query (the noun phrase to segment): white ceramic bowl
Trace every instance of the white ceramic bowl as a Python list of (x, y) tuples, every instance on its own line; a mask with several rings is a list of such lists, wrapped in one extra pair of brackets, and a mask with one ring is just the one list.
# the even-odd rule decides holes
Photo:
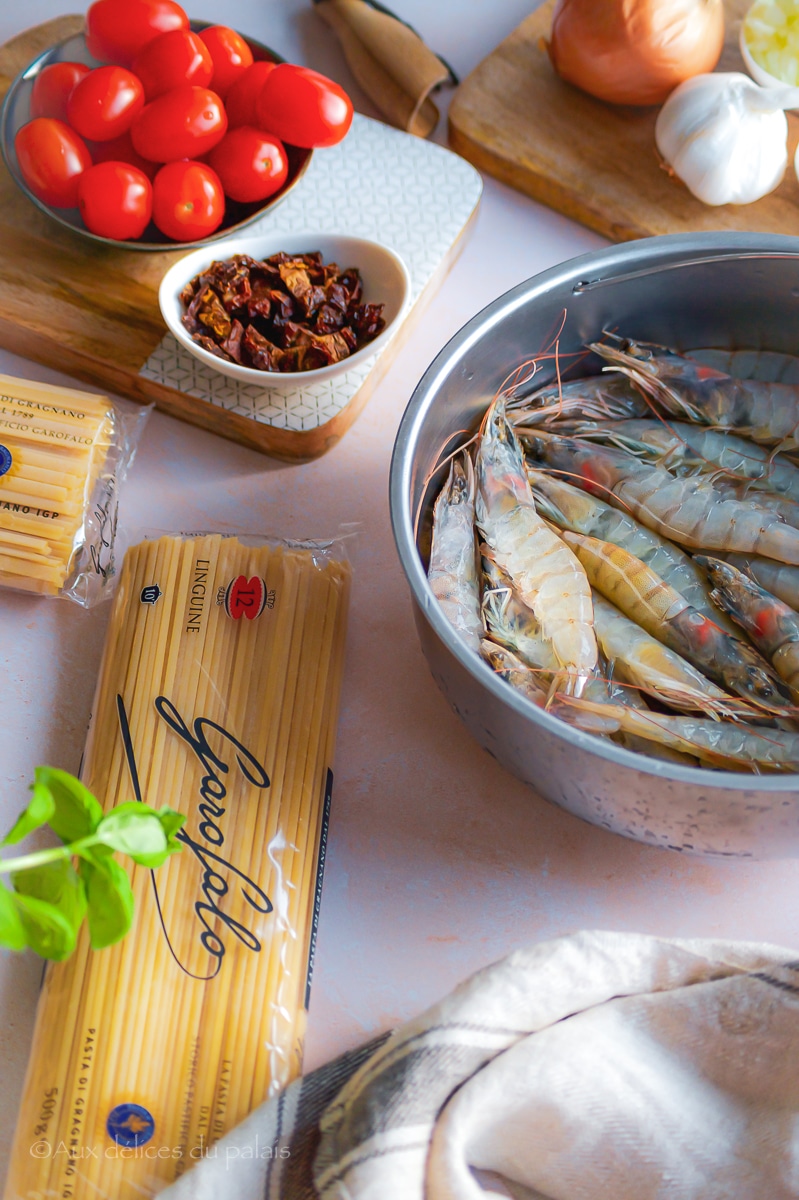
[[(274, 388), (291, 389), (301, 384), (319, 382), (344, 373), (383, 350), (396, 332), (409, 304), (410, 294), (410, 278), (404, 262), (394, 251), (379, 243), (355, 237), (310, 232), (294, 234), (270, 234), (258, 236), (240, 236), (205, 246), (183, 257), (168, 270), (159, 287), (159, 303), (163, 317), (174, 336), (195, 358), (223, 374), (239, 381)], [(325, 263), (336, 262), (342, 268), (357, 267), (362, 277), (364, 302), (384, 304), (385, 327), (378, 336), (344, 360), (318, 369), (298, 372), (268, 372), (222, 360), (194, 342), (182, 323), (183, 307), (179, 296), (186, 284), (213, 262), (226, 260), (240, 253), (261, 260), (281, 251), (292, 254), (320, 251)]]
[(747, 70), (754, 81), (763, 87), (772, 88), (783, 88), (793, 86), (773, 75), (760, 66), (752, 55), (745, 37), (744, 26), (742, 22), (739, 38), (739, 49)]

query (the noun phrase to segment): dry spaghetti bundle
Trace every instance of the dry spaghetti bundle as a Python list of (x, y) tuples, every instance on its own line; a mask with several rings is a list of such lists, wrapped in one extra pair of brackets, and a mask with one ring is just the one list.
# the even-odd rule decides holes
[(164, 537), (127, 552), (114, 604), (82, 777), (107, 808), (129, 799), (168, 805), (188, 816), (179, 836), (184, 848), (156, 873), (133, 867), (136, 919), (128, 938), (110, 949), (92, 953), (84, 939), (72, 959), (50, 968), (44, 983), (5, 1200), (45, 1195), (73, 1200), (141, 1200), (184, 1172), (250, 1110), (299, 1073), (326, 829), (349, 588), (349, 566), (313, 549), (289, 546), (248, 546), (236, 539), (211, 535), (185, 538)]
[(115, 435), (115, 412), (108, 400), (101, 396), (0, 376), (0, 584), (17, 589), (51, 595), (61, 592), (83, 534), (87, 506)]

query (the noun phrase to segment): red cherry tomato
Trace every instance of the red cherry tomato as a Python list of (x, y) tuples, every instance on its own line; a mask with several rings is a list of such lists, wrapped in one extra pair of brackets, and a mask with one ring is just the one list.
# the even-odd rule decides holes
[(65, 123), (53, 118), (37, 118), (20, 128), (16, 136), (14, 145), (21, 173), (30, 190), (43, 202), (54, 207), (70, 208), (77, 206), (79, 178), (92, 164), (88, 149), (78, 135)]
[(308, 68), (286, 63), (277, 65), (265, 81), (257, 104), (258, 126), (269, 130), (286, 143), (304, 148), (327, 147), (340, 142), (349, 130), (353, 114), (353, 104), (341, 87), (323, 75)]
[(213, 89), (224, 99), (232, 85), (253, 62), (253, 55), (245, 40), (235, 30), (218, 24), (202, 30), (199, 35), (209, 50), (214, 69), (212, 80)]
[(208, 157), (209, 164), (220, 178), (226, 196), (240, 202), (252, 202), (265, 199), (279, 190), (287, 179), (288, 165), (284, 147), (277, 139), (250, 126), (243, 126), (229, 131)]
[(206, 164), (194, 161), (169, 162), (158, 171), (153, 186), (153, 220), (161, 232), (176, 241), (187, 242), (210, 235), (218, 228), (224, 218), (225, 204), (222, 185), (216, 173)]
[(210, 83), (213, 72), (213, 64), (209, 51), (199, 36), (189, 30), (177, 29), (160, 35), (149, 42), (136, 57), (133, 64), (133, 72), (141, 79), (147, 102), (176, 87), (187, 84), (204, 87)]
[(133, 240), (142, 236), (152, 216), (152, 185), (146, 175), (134, 166), (120, 162), (109, 161), (91, 167), (79, 178), (78, 203), (84, 223), (89, 230), (97, 235), (118, 240)]
[(173, 0), (96, 0), (88, 9), (86, 17), (86, 39), (89, 52), (100, 61), (129, 66), (145, 44), (158, 35), (171, 30), (189, 27), (189, 20), (183, 9)]
[(259, 61), (249, 66), (233, 83), (225, 99), (225, 106), (228, 118), (228, 125), (230, 129), (245, 125), (257, 126), (256, 102), (266, 79), (277, 64), (273, 62)]
[(74, 62), (57, 62), (45, 66), (36, 76), (31, 94), (30, 111), (32, 117), (51, 117), (67, 122), (67, 99), (78, 82), (89, 73), (90, 69), (86, 64)]
[(309, 67), (299, 67), (290, 62), (281, 62), (268, 76), (258, 98), (258, 126), (264, 130), (269, 130), (284, 141), (295, 146), (331, 146), (342, 140), (353, 121), (353, 104), (346, 92), (330, 79)]
[(108, 141), (92, 144), (89, 148), (94, 165), (111, 161), (124, 163), (136, 167), (141, 171), (152, 181), (158, 169), (158, 164), (145, 159), (135, 151), (129, 131), (116, 138)]
[(80, 135), (88, 140), (101, 141), (114, 139), (127, 131), (144, 106), (144, 90), (138, 78), (130, 71), (122, 67), (108, 65), (93, 70), (78, 83), (69, 97), (67, 108), (69, 122)]
[(134, 147), (144, 157), (155, 162), (170, 162), (177, 159), (198, 158), (210, 151), (223, 137), (227, 129), (227, 119), (223, 105), (218, 95), (207, 89), (185, 84), (168, 92), (147, 104), (130, 129)]

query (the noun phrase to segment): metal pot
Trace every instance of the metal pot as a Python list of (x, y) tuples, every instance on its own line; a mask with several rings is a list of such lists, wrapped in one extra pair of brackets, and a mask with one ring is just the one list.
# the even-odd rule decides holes
[[(400, 425), (392, 460), (390, 484), (392, 523), (400, 560), (410, 584), (421, 645), (437, 684), (475, 738), (501, 763), (540, 794), (583, 819), (638, 841), (704, 854), (757, 857), (784, 856), (799, 850), (799, 775), (758, 776), (693, 768), (649, 759), (567, 726), (516, 693), (463, 645), (445, 619), (427, 583), (425, 571), (432, 501), (443, 481), (442, 456), (466, 439), (463, 431), (474, 428), (508, 372), (549, 344), (567, 313), (559, 344), (561, 356), (580, 349), (607, 329), (688, 351), (701, 347), (764, 349), (799, 354), (799, 238), (762, 234), (704, 233), (647, 239), (617, 246), (569, 261), (514, 288), (473, 318), (442, 350), (416, 388)], [(536, 377), (544, 383), (552, 370)]]

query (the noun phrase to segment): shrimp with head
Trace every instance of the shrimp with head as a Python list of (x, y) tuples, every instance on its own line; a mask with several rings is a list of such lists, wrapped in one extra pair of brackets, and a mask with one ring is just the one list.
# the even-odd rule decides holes
[(799, 530), (787, 525), (780, 516), (750, 502), (726, 497), (705, 477), (676, 478), (664, 468), (651, 466), (615, 448), (586, 443), (537, 430), (528, 442), (536, 458), (549, 467), (567, 471), (579, 479), (582, 487), (629, 511), (648, 527), (690, 549), (728, 551), (758, 555), (799, 566)]
[(475, 481), (473, 468), (468, 453), (452, 460), (447, 481), (435, 503), (433, 521), (432, 544), (428, 575), (430, 585), (449, 622), (473, 651), (480, 653), (480, 644), (485, 632), (482, 619), (474, 524)]
[(523, 453), (517, 437), (506, 416), (504, 398), (498, 398), (491, 406), (486, 417), (476, 457), (477, 493), (475, 509), (478, 527), (497, 564), (510, 576), (524, 604), (534, 613), (544, 638), (550, 645), (560, 669), (556, 686), (579, 695), (597, 664), (597, 647), (593, 627), (591, 591), (586, 574), (573, 552), (538, 514), (526, 474)]
[(753, 379), (737, 379), (663, 346), (621, 338), (608, 334), (605, 341), (593, 343), (588, 347), (610, 364), (610, 369), (624, 374), (645, 394), (668, 413), (694, 422), (732, 430), (765, 445), (796, 445), (799, 428), (799, 386)]

